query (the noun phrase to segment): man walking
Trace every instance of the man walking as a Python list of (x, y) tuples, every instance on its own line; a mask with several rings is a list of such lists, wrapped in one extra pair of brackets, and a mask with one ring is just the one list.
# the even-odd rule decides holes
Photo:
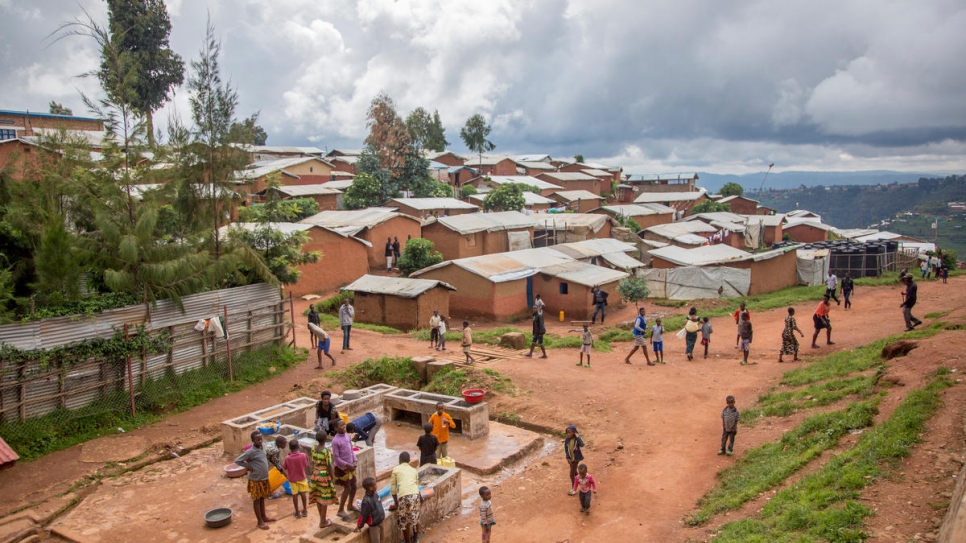
[(593, 298), (593, 304), (595, 308), (592, 318), (592, 324), (595, 324), (598, 312), (601, 316), (601, 324), (604, 324), (604, 321), (606, 314), (607, 299), (609, 295), (606, 291), (602, 290), (599, 285), (592, 290)]
[(922, 321), (913, 316), (911, 312), (917, 301), (917, 286), (912, 279), (912, 275), (906, 275), (904, 278), (906, 285), (906, 291), (902, 294), (903, 298), (901, 306), (906, 327), (906, 331), (911, 331), (917, 326), (923, 323)]
[(842, 281), (842, 288), (843, 296), (845, 303), (845, 309), (848, 310), (852, 305), (851, 301), (851, 297), (854, 289), (854, 282), (849, 272), (848, 271)]
[(834, 272), (830, 272), (830, 273), (826, 280), (827, 290), (825, 296), (836, 301), (838, 305), (842, 304), (836, 295), (836, 291), (838, 279)]
[(343, 331), (343, 341), (342, 354), (347, 350), (352, 350), (350, 346), (350, 334), (354, 316), (354, 309), (350, 304), (348, 299), (344, 299), (344, 304), (340, 307), (339, 312), (340, 325)]
[(391, 237), (387, 237), (387, 241), (384, 253), (386, 258), (387, 266), (387, 272), (390, 273), (392, 272), (393, 262), (394, 249)]

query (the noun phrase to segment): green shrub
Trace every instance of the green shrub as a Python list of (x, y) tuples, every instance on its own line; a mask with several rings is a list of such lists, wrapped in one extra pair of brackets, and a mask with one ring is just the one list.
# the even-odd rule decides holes
[(384, 356), (380, 358), (369, 358), (360, 363), (343, 370), (333, 370), (324, 374), (348, 388), (359, 389), (382, 383), (402, 388), (415, 389), (419, 388), (420, 382), (419, 376), (412, 363), (411, 358)]

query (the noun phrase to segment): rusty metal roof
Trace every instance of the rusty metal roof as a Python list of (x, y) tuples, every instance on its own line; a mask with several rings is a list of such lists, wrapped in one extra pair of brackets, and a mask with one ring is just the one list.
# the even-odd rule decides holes
[(445, 282), (437, 280), (419, 279), (377, 276), (366, 274), (340, 290), (397, 296), (404, 298), (414, 298), (436, 287), (440, 287), (455, 291), (455, 287)]

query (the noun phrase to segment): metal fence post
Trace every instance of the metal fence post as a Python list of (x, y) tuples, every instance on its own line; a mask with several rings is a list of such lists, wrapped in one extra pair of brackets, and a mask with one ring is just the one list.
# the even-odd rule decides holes
[(294, 308), (294, 304), (292, 294), (290, 290), (289, 294), (289, 298), (292, 328), (292, 343), (293, 349), (297, 348), (296, 339), (295, 319)]
[[(132, 359), (130, 355), (128, 355), (126, 361), (127, 371), (129, 383), (129, 389), (130, 405), (132, 417), (136, 417), (136, 413), (135, 398), (132, 365)], [(124, 325), (124, 331), (125, 341), (129, 341), (129, 328), (127, 322)]]
[(224, 327), (228, 364), (230, 382), (234, 383), (233, 374), (233, 368), (231, 351), (230, 340), (229, 328), (228, 323), (228, 317), (227, 305), (224, 306)]

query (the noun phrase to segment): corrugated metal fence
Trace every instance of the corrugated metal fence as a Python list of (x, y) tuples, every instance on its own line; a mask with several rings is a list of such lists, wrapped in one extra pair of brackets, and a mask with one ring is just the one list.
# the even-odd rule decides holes
[[(168, 300), (160, 301), (155, 307), (129, 306), (89, 316), (58, 317), (20, 324), (0, 326), (0, 341), (23, 350), (49, 349), (93, 338), (112, 338), (118, 331), (143, 326), (153, 336), (168, 332), (173, 340), (167, 353), (132, 358), (127, 365), (93, 358), (67, 367), (42, 366), (37, 360), (8, 367), (11, 362), (0, 359), (0, 422), (7, 426), (62, 409), (70, 411), (89, 406), (108, 397), (114, 397), (119, 406), (108, 406), (104, 409), (134, 409), (134, 398), (152, 384), (195, 370), (208, 374), (207, 379), (225, 379), (232, 370), (228, 361), (231, 356), (283, 340), (289, 332), (291, 320), (289, 301), (282, 299), (278, 288), (263, 283), (194, 295), (182, 298), (183, 312)], [(227, 316), (228, 340), (211, 331), (199, 332), (193, 328), (199, 320)]]

